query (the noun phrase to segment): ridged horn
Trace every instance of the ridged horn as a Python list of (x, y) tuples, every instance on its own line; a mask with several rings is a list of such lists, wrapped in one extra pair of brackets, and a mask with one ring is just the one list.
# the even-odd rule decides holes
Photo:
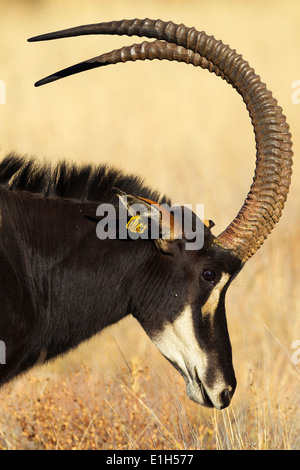
[(131, 60), (160, 59), (176, 60), (199, 65), (220, 76), (233, 86), (243, 98), (249, 113), (254, 129), (257, 149), (255, 175), (247, 197), (236, 217), (224, 231), (215, 238), (215, 243), (224, 249), (232, 251), (243, 262), (247, 261), (259, 248), (280, 218), (289, 189), (292, 170), (292, 143), (288, 125), (281, 109), (264, 83), (244, 59), (227, 45), (203, 32), (185, 26), (159, 20), (137, 19), (117, 21), (81, 26), (32, 38), (28, 41), (37, 41), (89, 34), (112, 34), (155, 38), (159, 41), (126, 47), (81, 63), (38, 81), (36, 85), (40, 85), (74, 73), (104, 65)]

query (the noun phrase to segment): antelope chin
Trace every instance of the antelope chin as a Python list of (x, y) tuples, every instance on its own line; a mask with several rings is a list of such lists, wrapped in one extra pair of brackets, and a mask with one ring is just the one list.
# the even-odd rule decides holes
[(199, 377), (195, 367), (194, 372), (194, 377), (190, 373), (186, 373), (181, 370), (176, 363), (168, 359), (172, 365), (180, 374), (183, 378), (185, 382), (186, 386), (186, 391), (189, 398), (196, 403), (201, 405), (207, 407), (211, 408), (215, 406), (212, 402), (202, 382)]
[(200, 379), (196, 367), (195, 367), (193, 373), (186, 381), (186, 389), (188, 397), (193, 401), (206, 407), (213, 408), (213, 407), (220, 408), (214, 404), (210, 398), (202, 381)]
[(186, 391), (189, 398), (193, 401), (203, 406), (211, 408), (214, 407), (214, 406), (208, 395), (202, 382), (197, 380), (196, 382), (194, 381), (188, 381), (186, 384)]

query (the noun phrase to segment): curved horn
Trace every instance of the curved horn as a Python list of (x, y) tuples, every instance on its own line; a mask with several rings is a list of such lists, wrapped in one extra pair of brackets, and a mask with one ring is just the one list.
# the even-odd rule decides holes
[(198, 54), (181, 46), (178, 46), (172, 43), (168, 43), (164, 41), (157, 40), (152, 42), (145, 41), (140, 44), (134, 44), (130, 46), (125, 46), (121, 48), (84, 61), (61, 70), (40, 80), (35, 83), (37, 87), (66, 77), (78, 73), (99, 67), (122, 62), (141, 60), (152, 60), (156, 59), (182, 62), (207, 69), (211, 72), (214, 72), (217, 76), (221, 76), (224, 80), (228, 81), (220, 69), (215, 66), (205, 58)]
[[(230, 250), (244, 262), (248, 260), (262, 244), (280, 218), (290, 185), (292, 160), (292, 143), (288, 125), (280, 107), (259, 77), (244, 59), (228, 46), (213, 37), (183, 25), (177, 25), (172, 22), (157, 21), (148, 19), (142, 20), (135, 19), (87, 25), (31, 38), (30, 41), (35, 41), (90, 34), (109, 34), (145, 36), (167, 41), (183, 47), (181, 51), (177, 48), (171, 52), (179, 57), (186, 56), (185, 62), (198, 62), (193, 65), (200, 65), (219, 75), (229, 83), (241, 94), (249, 113), (253, 126), (255, 135), (257, 152), (255, 173), (252, 185), (245, 201), (236, 217), (225, 230), (215, 239), (215, 243), (224, 249)], [(163, 50), (164, 46), (160, 42), (155, 56), (145, 58), (179, 60), (171, 58), (170, 52), (171, 48)], [(72, 73), (105, 64), (95, 64), (92, 59), (67, 69)], [(123, 48), (121, 61), (143, 59), (142, 50), (139, 56), (134, 49), (126, 55)], [(61, 78), (57, 73), (53, 79)], [(65, 72), (65, 76), (70, 74)]]

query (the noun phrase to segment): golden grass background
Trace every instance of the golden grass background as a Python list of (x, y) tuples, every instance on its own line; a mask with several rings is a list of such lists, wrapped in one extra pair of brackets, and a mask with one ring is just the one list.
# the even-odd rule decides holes
[(205, 217), (216, 221), (215, 234), (224, 229), (239, 209), (251, 183), (254, 167), (254, 138), (249, 118), (239, 95), (225, 83), (207, 72), (175, 63), (147, 62), (114, 66), (88, 72), (35, 90), (33, 83), (39, 78), (79, 61), (139, 40), (125, 37), (84, 37), (30, 45), (25, 39), (37, 34), (80, 24), (136, 17), (171, 19), (214, 35), (242, 53), (272, 90), (288, 118), (294, 142), (294, 171), (291, 190), (282, 219), (261, 250), (250, 260), (229, 291), (227, 297), (227, 313), (238, 385), (231, 407), (221, 412), (201, 408), (186, 398), (183, 380), (160, 355), (132, 317), (105, 331), (75, 351), (46, 366), (37, 368), (0, 390), (0, 449), (300, 449), (300, 369), (292, 361), (292, 343), (300, 338), (300, 286), (299, 138), (300, 105), (292, 104), (292, 83), (300, 77), (300, 5), (296, 0), (263, 2), (224, 0), (201, 1), (153, 0), (70, 1), (46, 0), (0, 1), (0, 79), (6, 83), (6, 105), (0, 105), (1, 156), (10, 150), (52, 161), (63, 158), (76, 162), (107, 162), (145, 177), (146, 182), (172, 197), (174, 203), (205, 203)]

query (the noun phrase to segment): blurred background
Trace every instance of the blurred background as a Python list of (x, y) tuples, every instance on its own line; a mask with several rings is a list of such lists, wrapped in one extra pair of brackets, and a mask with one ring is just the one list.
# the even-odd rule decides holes
[(248, 191), (254, 173), (255, 153), (254, 135), (246, 109), (239, 95), (221, 79), (203, 70), (182, 64), (158, 61), (121, 64), (90, 71), (37, 88), (33, 86), (38, 79), (75, 63), (142, 39), (112, 36), (89, 36), (38, 43), (27, 43), (27, 37), (83, 24), (137, 17), (170, 20), (203, 30), (235, 48), (256, 70), (283, 108), (293, 135), (294, 164), (291, 190), (281, 221), (259, 252), (250, 260), (229, 291), (227, 297), (227, 314), (238, 386), (232, 406), (220, 413), (198, 407), (186, 399), (184, 382), (157, 352), (134, 319), (128, 318), (70, 354), (47, 366), (35, 369), (0, 391), (0, 448), (134, 448), (299, 448), (300, 366), (292, 362), (293, 342), (300, 339), (299, 259), (300, 247), (299, 173), (300, 71), (300, 4), (295, 0), (282, 1), (188, 0), (110, 0), (66, 0), (0, 0), (0, 81), (5, 84), (0, 97), (0, 141), (1, 157), (10, 151), (48, 161), (63, 159), (73, 162), (108, 163), (144, 177), (146, 183), (171, 197), (173, 202), (205, 204), (205, 217), (215, 222), (214, 234), (221, 232), (236, 215)]

